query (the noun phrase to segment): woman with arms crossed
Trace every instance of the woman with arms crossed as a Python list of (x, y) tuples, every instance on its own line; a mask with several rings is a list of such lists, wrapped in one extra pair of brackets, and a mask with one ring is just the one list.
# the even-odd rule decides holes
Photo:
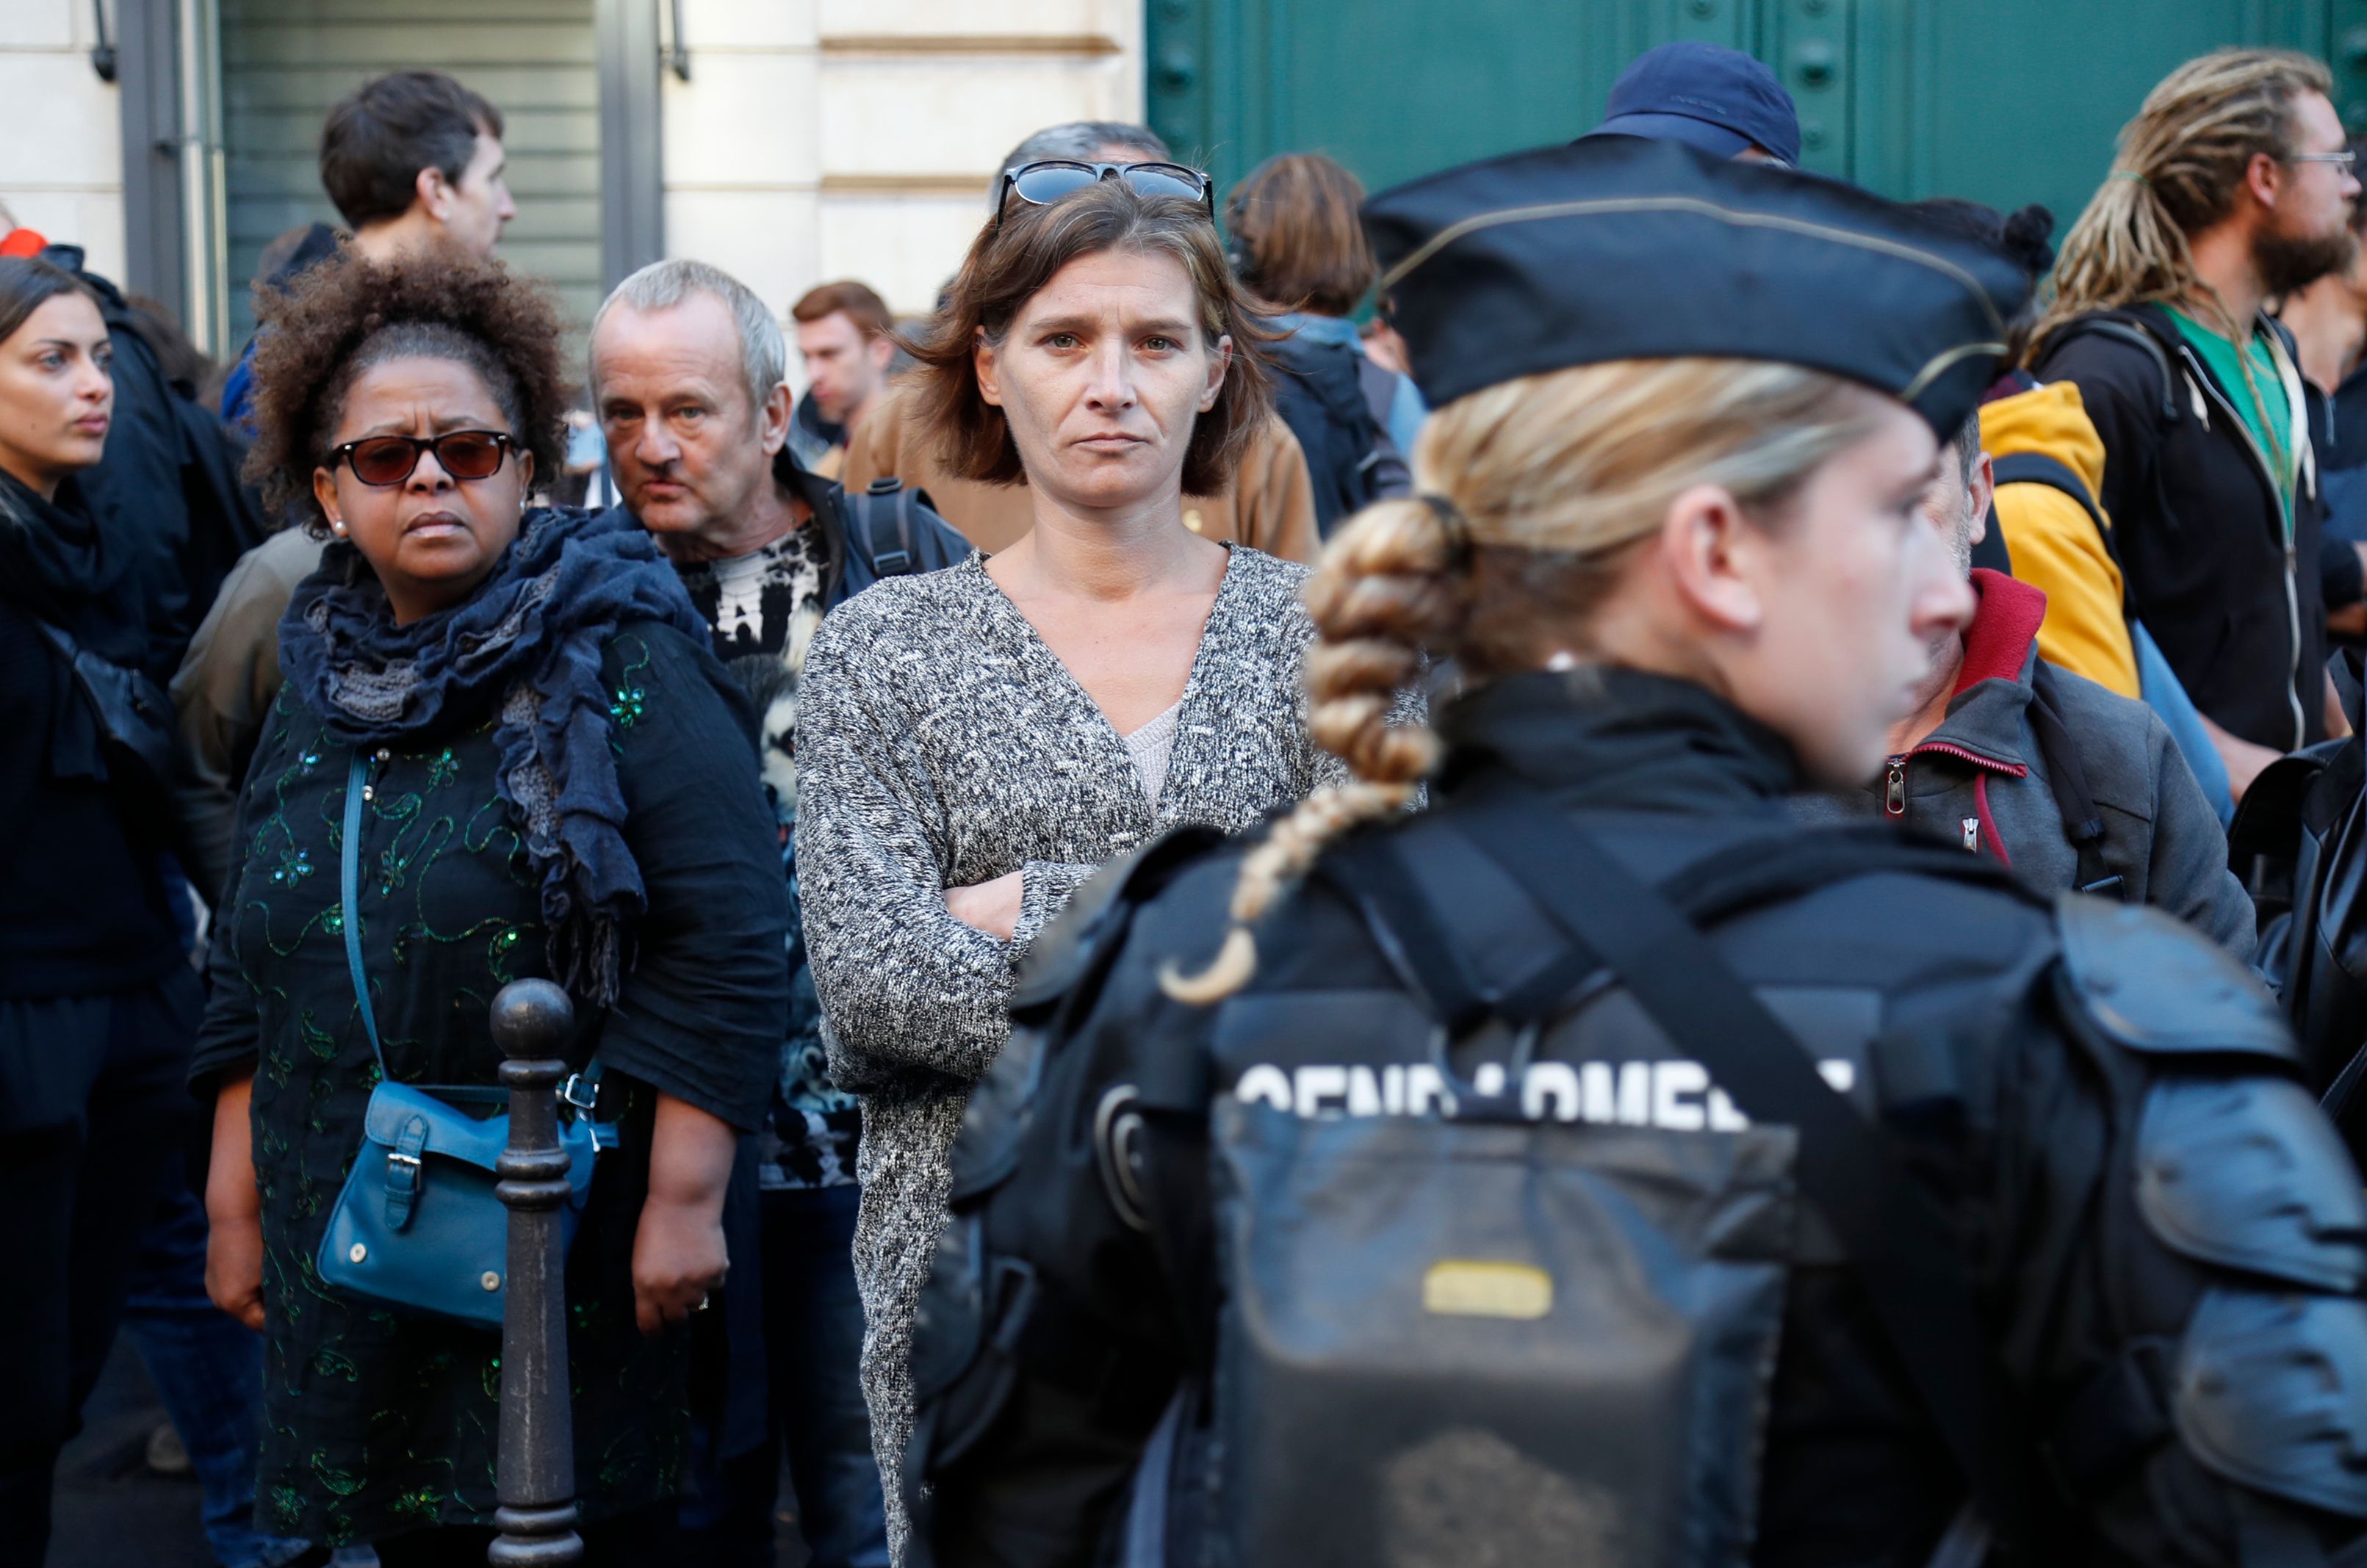
[(1199, 537), (1184, 525), (1182, 495), (1216, 493), (1269, 406), (1267, 378), (1209, 215), (1206, 177), (1178, 165), (1027, 165), (1008, 175), (1001, 216), (975, 243), (932, 339), (919, 346), (925, 399), (950, 460), (971, 479), (1029, 486), (1035, 527), (1002, 555), (878, 585), (833, 613), (810, 649), (799, 718), (801, 807), (797, 832), (806, 931), (835, 1079), (865, 1097), (856, 1263), (868, 1313), (865, 1378), (897, 1540), (904, 1531), (896, 1480), (911, 1416), (907, 1355), (914, 1303), (946, 1213), (948, 1152), (971, 1086), (1002, 1046), (1012, 972), (1031, 943), (1099, 864), (1184, 823), (1241, 829), (1337, 773), (1308, 738), (1298, 674), (1312, 629), (1297, 597), (1307, 569)]

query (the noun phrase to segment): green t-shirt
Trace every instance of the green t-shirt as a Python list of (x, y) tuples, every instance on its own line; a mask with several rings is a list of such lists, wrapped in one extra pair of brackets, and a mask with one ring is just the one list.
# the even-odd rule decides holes
[(2174, 306), (2169, 310), (2180, 331), (2226, 393), (2271, 468), (2290, 526), (2293, 500), (2293, 412), (2288, 405), (2277, 364), (2263, 333), (2255, 333), (2247, 346), (2253, 381), (2248, 387), (2234, 343)]

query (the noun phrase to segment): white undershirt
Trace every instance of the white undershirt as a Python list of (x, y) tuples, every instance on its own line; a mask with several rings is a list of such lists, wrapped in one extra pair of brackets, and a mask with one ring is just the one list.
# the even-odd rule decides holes
[(1154, 809), (1161, 794), (1178, 727), (1181, 700), (1121, 739), (1142, 777), (1146, 793)]

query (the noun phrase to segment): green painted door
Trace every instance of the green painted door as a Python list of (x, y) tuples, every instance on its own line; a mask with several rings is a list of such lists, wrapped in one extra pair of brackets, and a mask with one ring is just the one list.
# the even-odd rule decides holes
[(2367, 0), (1146, 0), (1150, 123), (1182, 153), (1203, 157), (1226, 189), (1264, 156), (1286, 150), (1324, 150), (1376, 188), (1461, 161), (1572, 138), (1594, 125), (1617, 73), (1641, 51), (1670, 39), (1697, 38), (1750, 51), (1774, 66), (1800, 107), (1806, 164), (1895, 197), (1960, 196), (2007, 208), (2041, 200), (2066, 231), (2110, 164), (2113, 137), (2153, 84), (2181, 61), (2224, 44), (2270, 43), (2308, 50), (2336, 66), (2338, 101), (2355, 128), (2367, 130)]

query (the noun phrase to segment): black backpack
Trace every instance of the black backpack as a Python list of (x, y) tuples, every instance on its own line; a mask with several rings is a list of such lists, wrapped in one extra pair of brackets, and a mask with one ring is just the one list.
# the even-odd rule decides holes
[(1410, 491), (1410, 473), (1374, 406), (1376, 389), (1366, 387), (1367, 359), (1346, 344), (1313, 342), (1296, 333), (1274, 345), (1276, 411), (1300, 443), (1308, 468), (1319, 532), (1327, 538), (1339, 523), (1374, 502)]
[[(1718, 960), (1704, 960), (1702, 929), (1863, 874), (1897, 871), (2010, 889), (2000, 867), (1883, 826), (1711, 854), (1654, 892), (1611, 898), (1613, 938), (1590, 919), (1563, 962), (1515, 996), (1482, 1002), (1420, 896), (1395, 893), (1387, 846), (1371, 840), (1336, 847), (1317, 869), (1358, 906), (1408, 982), (1407, 1005), (1438, 1022), (1438, 1075), (1452, 1095), (1441, 1116), (1309, 1122), (1228, 1100), (1209, 1149), (1218, 1259), (1230, 1282), (1213, 1359), (1189, 1368), (1120, 1338), (1096, 1309), (994, 1245), (1003, 1222), (1020, 1223), (1076, 1171), (1036, 1168), (1014, 1181), (1029, 1120), (1049, 1109), (1063, 1035), (1090, 1009), (1133, 908), (1189, 857), (1192, 840), (1154, 846), (1072, 918), (1074, 954), (1051, 955), (1014, 994), (1013, 1039), (976, 1090), (955, 1150), (950, 1213), (923, 1302), (912, 1364), (918, 1416), (902, 1478), (914, 1510), (914, 1568), (1005, 1561), (1258, 1564), (1323, 1560), (1333, 1528), (1324, 1482), (1394, 1416), (1435, 1423), (1461, 1408), (1511, 1429), (1536, 1425), (1543, 1453), (1613, 1405), (1583, 1410), (1556, 1394), (1543, 1365), (1512, 1364), (1483, 1342), (1490, 1317), (1534, 1318), (1541, 1291), (1614, 1309), (1620, 1292), (1576, 1257), (1549, 1281), (1476, 1265), (1428, 1280), (1474, 1325), (1469, 1379), (1375, 1341), (1354, 1270), (1259, 1266), (1265, 1222), (1310, 1213), (1288, 1190), (1295, 1142), (1353, 1140), (1392, 1177), (1352, 1188), (1379, 1201), (1362, 1220), (1434, 1225), (1441, 1239), (1468, 1231), (1478, 1213), (1525, 1224), (1516, 1193), (1566, 1145), (1569, 1129), (1530, 1117), (1503, 1089), (1462, 1079), (1444, 1053), (1483, 1016), (1540, 1028), (1605, 961), (1657, 1018), (1670, 992), (1693, 999), (1694, 1017), (1661, 1020), (1754, 1118), (1809, 1130), (1810, 1165), (1792, 1168), (1789, 1132), (1752, 1152), (1777, 1161), (1846, 1226), (1853, 1256), (1888, 1259), (1867, 1289), (1990, 1519), (2022, 1515), (2026, 1446), (1974, 1328), (1970, 1286), (1886, 1141), (1825, 1084), (1810, 1058)], [(1102, 1096), (1094, 1143), (1117, 1218), (1174, 1245), (1156, 1179), (1132, 1163), (1128, 1118), (1206, 1116), (1213, 1101), (1205, 1057), (1187, 1051), (1137, 1064), (1141, 1080)], [(1787, 1250), (1759, 1247), (1748, 1181), (1657, 1214), (1679, 1229), (1734, 1222), (1706, 1250), (1755, 1280), (1748, 1312), (1704, 1314), (1725, 1372), (1772, 1350)], [(986, 1500), (957, 1479), (965, 1457), (997, 1440), (998, 1417), (1017, 1400), (1028, 1408), (1028, 1465), (1017, 1490)], [(1264, 1331), (1319, 1321), (1325, 1367), (1255, 1354)], [(1617, 1128), (1594, 1142), (1636, 1148), (1637, 1196), (1648, 1207), (1684, 1186)], [(1501, 1561), (1541, 1561), (1520, 1517), (1465, 1520), (1467, 1533), (1523, 1541)], [(1294, 1375), (1353, 1363), (1392, 1370), (1365, 1385)], [(1079, 1516), (1122, 1493), (1097, 1544), (1080, 1538)], [(1746, 1494), (1758, 1465), (1740, 1450), (1720, 1475)], [(1603, 1362), (1576, 1353), (1554, 1361), (1555, 1376)], [(1391, 1207), (1419, 1166), (1424, 1193)], [(1836, 1180), (1881, 1201), (1834, 1201)], [(1202, 1428), (1194, 1413), (1214, 1395), (1217, 1419)], [(1081, 1255), (1094, 1250), (1094, 1221), (1074, 1238)], [(1513, 825), (1514, 852), (1535, 820), (1533, 809)], [(1343, 1416), (1341, 1387), (1369, 1406)], [(1980, 1516), (1969, 1510), (1959, 1529), (1977, 1537)]]
[(2362, 709), (2361, 654), (2349, 649), (2328, 662), (2353, 735), (2316, 745), (2271, 762), (2248, 789), (2229, 832), (2231, 863), (2252, 895), (2262, 921), (2253, 964), (2277, 990), (2310, 1067), (2312, 1084), (2355, 1157), (2367, 1157), (2367, 745), (2357, 729), (2367, 718)]

